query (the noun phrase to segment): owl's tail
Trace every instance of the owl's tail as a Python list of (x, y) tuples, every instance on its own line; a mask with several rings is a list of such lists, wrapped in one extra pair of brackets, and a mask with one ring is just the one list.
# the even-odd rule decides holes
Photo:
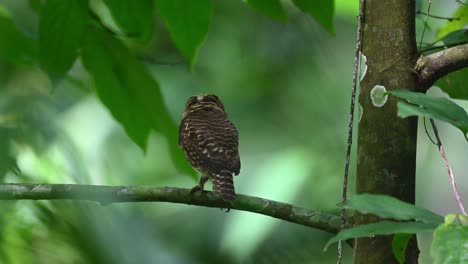
[(231, 172), (222, 170), (221, 173), (213, 175), (213, 191), (215, 195), (216, 196), (221, 198), (224, 200), (229, 201), (233, 201), (235, 198), (235, 190), (233, 182), (233, 177)]

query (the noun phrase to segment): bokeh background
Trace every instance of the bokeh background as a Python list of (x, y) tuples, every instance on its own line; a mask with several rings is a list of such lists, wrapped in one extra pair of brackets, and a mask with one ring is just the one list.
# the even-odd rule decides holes
[[(231, 120), (235, 123), (240, 133), (241, 173), (235, 180), (237, 192), (295, 204), (303, 207), (332, 211), (340, 201), (344, 168), (358, 1), (336, 0), (335, 37), (329, 34), (310, 18), (285, 1), (289, 19), (287, 23), (277, 22), (263, 16), (241, 1), (217, 0), (210, 30), (192, 72), (173, 45), (162, 23), (158, 19), (154, 38), (148, 47), (137, 47), (141, 52), (141, 58), (160, 84), (166, 104), (174, 120), (178, 123), (187, 98), (193, 94), (214, 93), (222, 98)], [(232, 210), (228, 214), (217, 209), (175, 204), (153, 203), (100, 205), (87, 202), (51, 201), (0, 201), (0, 263), (334, 263), (336, 258), (334, 246), (324, 253), (323, 247), (330, 234), (259, 215)], [(76, 62), (66, 79), (54, 86), (43, 71), (36, 66), (14, 65), (0, 59), (0, 178), (2, 182), (65, 183), (116, 185), (148, 185), (190, 187), (197, 183), (189, 176), (178, 174), (168, 155), (167, 143), (161, 135), (152, 132), (146, 154), (133, 143), (94, 94), (91, 80), (80, 61)], [(417, 204), (443, 215), (457, 211), (445, 168), (436, 147), (427, 139), (421, 122), (419, 130), (417, 178)], [(456, 128), (438, 122), (442, 139), (464, 201), (468, 204), (468, 144)], [(9, 13), (22, 31), (37, 38), (38, 18), (31, 1), (0, 0), (0, 11)], [(457, 7), (456, 1), (432, 1), (431, 14), (450, 16)], [(439, 26), (446, 22), (430, 18), (424, 42), (433, 42)], [(420, 237), (421, 263), (429, 263), (430, 234)], [(354, 187), (356, 150), (354, 146), (350, 185), (351, 194)], [(418, 41), (422, 32), (424, 16), (417, 16)], [(352, 263), (352, 251), (345, 246), (345, 263)], [(417, 9), (426, 10), (428, 1), (420, 1)], [(439, 89), (434, 88), (429, 92), (436, 96), (444, 96)], [(467, 109), (467, 102), (456, 101)]]

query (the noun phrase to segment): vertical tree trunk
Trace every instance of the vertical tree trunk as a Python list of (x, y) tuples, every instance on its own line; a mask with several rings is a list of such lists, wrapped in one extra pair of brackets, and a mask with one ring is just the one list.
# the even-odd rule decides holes
[[(367, 58), (368, 71), (361, 83), (359, 102), (363, 110), (361, 119), (359, 123), (357, 177), (357, 193), (371, 193), (386, 194), (411, 203), (415, 203), (415, 178), (417, 118), (399, 119), (396, 114), (396, 100), (390, 97), (383, 107), (375, 107), (372, 103), (370, 94), (375, 85), (383, 85), (387, 90), (402, 89), (416, 90), (416, 76), (412, 71), (418, 56), (415, 38), (415, 0), (393, 0), (389, 1), (375, 0), (366, 0), (363, 29), (362, 52)], [(392, 236), (378, 236), (358, 240), (356, 252), (356, 263), (398, 263), (393, 256), (391, 248)], [(417, 262), (419, 251), (414, 237), (407, 251), (409, 263)], [(355, 220), (356, 225), (377, 221), (378, 217), (367, 215), (357, 214)]]

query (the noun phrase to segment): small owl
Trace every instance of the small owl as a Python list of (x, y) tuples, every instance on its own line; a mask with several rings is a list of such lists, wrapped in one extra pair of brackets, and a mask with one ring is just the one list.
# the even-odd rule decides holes
[(183, 149), (186, 157), (191, 165), (203, 174), (198, 185), (192, 188), (191, 193), (198, 190), (203, 190), (205, 182), (210, 178), (213, 180), (213, 191), (216, 196), (228, 201), (234, 200), (235, 196), (235, 191), (233, 181), (233, 174), (238, 175), (240, 171), (240, 162), (238, 150), (238, 132), (236, 128), (227, 117), (223, 104), (216, 95), (206, 94), (189, 97), (185, 107), (179, 129), (179, 147)]

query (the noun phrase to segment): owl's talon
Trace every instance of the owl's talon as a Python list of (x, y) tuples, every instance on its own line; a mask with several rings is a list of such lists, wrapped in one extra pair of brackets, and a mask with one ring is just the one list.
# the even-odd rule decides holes
[(190, 189), (189, 194), (189, 198), (190, 202), (192, 198), (194, 194), (194, 193), (198, 191), (203, 192), (203, 185), (199, 185), (201, 184), (197, 185)]
[(200, 179), (199, 184), (198, 184), (192, 188), (191, 188), (190, 192), (190, 196), (192, 196), (195, 192), (199, 191), (203, 192), (204, 188), (204, 186), (207, 180), (209, 179), (208, 176), (202, 175)]
[(191, 195), (198, 191), (203, 191), (203, 186), (197, 185), (195, 186), (192, 188), (191, 187), (190, 194)]

